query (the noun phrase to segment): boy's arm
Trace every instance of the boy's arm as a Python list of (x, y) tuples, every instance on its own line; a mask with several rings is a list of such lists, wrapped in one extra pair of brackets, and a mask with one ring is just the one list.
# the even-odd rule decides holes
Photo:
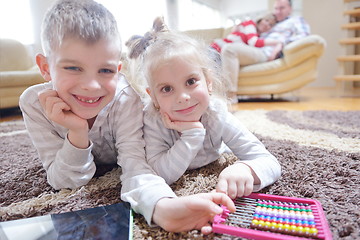
[(22, 111), (24, 120), (27, 130), (34, 145), (38, 152), (41, 161), (47, 173), (47, 178), (50, 185), (56, 189), (67, 188), (75, 188), (87, 184), (94, 175), (96, 169), (91, 152), (92, 145), (85, 149), (79, 149), (75, 147), (68, 141), (67, 134), (68, 130), (53, 122), (46, 117), (38, 99), (38, 92), (46, 88), (51, 89), (51, 84), (42, 84), (40, 85), (32, 86), (21, 95), (19, 104)]

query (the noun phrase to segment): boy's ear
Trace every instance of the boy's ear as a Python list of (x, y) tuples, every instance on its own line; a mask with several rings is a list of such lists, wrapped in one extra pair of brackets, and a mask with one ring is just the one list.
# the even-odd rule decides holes
[(51, 78), (49, 66), (47, 58), (43, 55), (42, 54), (38, 54), (36, 57), (36, 62), (40, 70), (41, 74), (45, 81), (51, 81)]

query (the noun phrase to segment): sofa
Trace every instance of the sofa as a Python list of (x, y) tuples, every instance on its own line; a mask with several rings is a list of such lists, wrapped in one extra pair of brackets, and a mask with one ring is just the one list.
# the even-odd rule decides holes
[[(325, 40), (320, 36), (314, 34), (288, 44), (283, 48), (283, 57), (272, 61), (241, 67), (238, 78), (238, 95), (265, 95), (269, 94), (273, 97), (274, 94), (281, 94), (293, 91), (302, 87), (311, 82), (316, 80), (317, 76), (317, 64), (324, 51), (326, 44)], [(231, 30), (231, 28), (218, 28), (214, 29), (194, 30), (184, 32), (188, 35), (204, 41), (209, 44), (216, 38), (224, 38)]]
[(0, 109), (18, 107), (19, 98), (23, 91), (30, 86), (36, 84), (44, 82), (44, 81), (37, 67), (34, 63), (31, 56), (25, 46), (21, 43), (15, 40), (9, 39), (0, 39)]

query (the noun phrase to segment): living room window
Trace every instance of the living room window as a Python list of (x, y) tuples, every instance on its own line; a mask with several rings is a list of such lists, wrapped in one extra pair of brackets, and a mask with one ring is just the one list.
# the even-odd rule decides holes
[(0, 6), (0, 37), (5, 38), (14, 39), (19, 41), (24, 44), (29, 45), (34, 43), (33, 20), (31, 14), (29, 0), (18, 0), (16, 1), (1, 1)]

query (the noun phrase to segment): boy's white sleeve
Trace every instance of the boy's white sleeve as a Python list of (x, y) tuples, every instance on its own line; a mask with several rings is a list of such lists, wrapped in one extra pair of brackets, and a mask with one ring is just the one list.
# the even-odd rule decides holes
[(79, 149), (73, 146), (67, 139), (67, 130), (47, 119), (45, 115), (38, 99), (38, 92), (52, 85), (47, 84), (39, 84), (29, 88), (21, 95), (19, 104), (22, 112), (24, 121), (28, 132), (33, 143), (38, 152), (41, 161), (47, 173), (47, 179), (50, 185), (55, 189), (68, 188), (74, 189), (75, 188), (87, 184), (93, 176), (96, 169), (91, 152), (92, 144), (86, 149)]

